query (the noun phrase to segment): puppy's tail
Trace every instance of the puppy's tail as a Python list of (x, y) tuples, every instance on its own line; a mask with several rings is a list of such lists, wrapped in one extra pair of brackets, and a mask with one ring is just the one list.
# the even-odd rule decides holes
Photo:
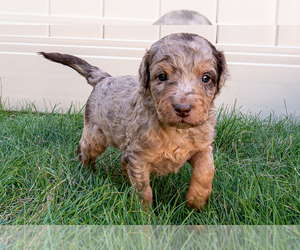
[(111, 76), (106, 72), (96, 67), (91, 65), (84, 60), (75, 56), (70, 55), (66, 54), (54, 53), (38, 52), (39, 55), (43, 55), (45, 58), (50, 60), (70, 67), (77, 71), (79, 74), (86, 78), (87, 82), (94, 87), (95, 85), (105, 78)]

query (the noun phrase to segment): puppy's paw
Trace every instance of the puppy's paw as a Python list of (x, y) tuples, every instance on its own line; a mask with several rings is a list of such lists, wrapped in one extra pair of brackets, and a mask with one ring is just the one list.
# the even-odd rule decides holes
[(191, 187), (190, 188), (187, 193), (186, 196), (187, 203), (189, 207), (195, 209), (196, 211), (199, 209), (203, 209), (209, 200), (211, 192), (211, 189), (204, 188), (203, 186), (199, 185)]

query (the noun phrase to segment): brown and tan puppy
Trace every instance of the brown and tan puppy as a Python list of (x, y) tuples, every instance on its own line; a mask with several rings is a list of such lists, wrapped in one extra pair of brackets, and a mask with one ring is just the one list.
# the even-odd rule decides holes
[(121, 160), (124, 173), (127, 175), (132, 185), (141, 193), (144, 205), (152, 204), (152, 190), (149, 182), (151, 172), (163, 175), (173, 172), (177, 173), (187, 160), (193, 168), (190, 186), (186, 196), (188, 204), (196, 209), (204, 207), (211, 193), (214, 174), (213, 144), (215, 133), (214, 127), (216, 122), (214, 115), (215, 111), (214, 100), (224, 83), (227, 74), (226, 63), (223, 53), (219, 51), (207, 40), (195, 34), (180, 33), (167, 36), (154, 43), (144, 56), (139, 69), (139, 77), (133, 76), (122, 76), (114, 77), (81, 59), (70, 55), (55, 53), (40, 53), (46, 58), (73, 68), (86, 78), (88, 83), (93, 86), (93, 90), (86, 104), (83, 133), (77, 151), (79, 159), (85, 165), (95, 168), (96, 157), (102, 154), (109, 145), (122, 150)]

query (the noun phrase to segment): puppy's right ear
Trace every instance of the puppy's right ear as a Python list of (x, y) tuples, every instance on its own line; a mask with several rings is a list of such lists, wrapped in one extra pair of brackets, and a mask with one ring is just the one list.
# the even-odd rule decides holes
[(143, 58), (139, 68), (139, 76), (140, 82), (146, 90), (147, 89), (149, 88), (150, 76), (149, 63), (150, 65), (150, 52), (147, 50)]

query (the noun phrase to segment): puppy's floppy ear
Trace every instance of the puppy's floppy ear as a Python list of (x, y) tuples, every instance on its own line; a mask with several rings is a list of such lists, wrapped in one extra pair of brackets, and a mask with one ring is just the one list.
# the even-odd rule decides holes
[(224, 53), (222, 51), (218, 51), (213, 45), (213, 55), (215, 59), (217, 68), (218, 76), (217, 82), (216, 95), (220, 92), (220, 89), (224, 86), (225, 82), (228, 77), (228, 74), (227, 65)]
[(150, 76), (149, 63), (150, 65), (150, 52), (147, 50), (143, 58), (139, 68), (139, 76), (140, 82), (146, 90), (147, 89), (149, 88)]

